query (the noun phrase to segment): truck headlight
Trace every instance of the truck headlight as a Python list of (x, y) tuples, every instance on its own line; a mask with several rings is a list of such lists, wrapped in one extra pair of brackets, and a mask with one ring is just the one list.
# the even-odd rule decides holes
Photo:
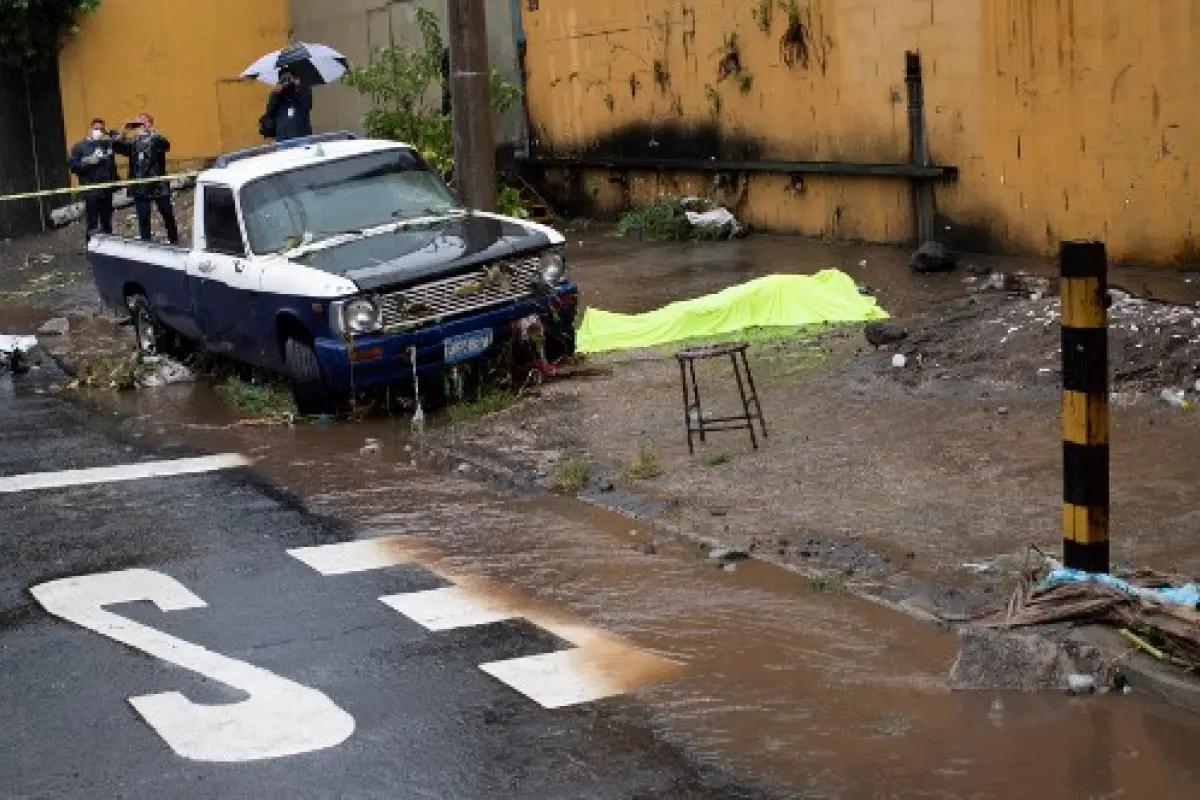
[(560, 251), (550, 251), (540, 256), (540, 265), (543, 280), (551, 287), (565, 282), (567, 274), (565, 258)]
[(365, 299), (355, 299), (350, 301), (335, 303), (332, 308), (335, 326), (341, 332), (347, 334), (361, 334), (375, 332), (381, 329), (380, 311), (373, 301)]

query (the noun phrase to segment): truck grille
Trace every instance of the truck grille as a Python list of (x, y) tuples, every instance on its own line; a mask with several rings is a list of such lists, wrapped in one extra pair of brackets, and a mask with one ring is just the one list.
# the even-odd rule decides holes
[(500, 305), (529, 296), (534, 292), (534, 284), (541, 279), (540, 259), (536, 256), (524, 259), (498, 262), (462, 275), (414, 286), (404, 290), (383, 295), (378, 298), (383, 326), (387, 330), (399, 327), (409, 327)]

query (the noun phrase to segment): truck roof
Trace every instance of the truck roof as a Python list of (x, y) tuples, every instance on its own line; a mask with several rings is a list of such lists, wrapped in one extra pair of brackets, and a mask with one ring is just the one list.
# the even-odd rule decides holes
[(292, 170), (302, 166), (393, 149), (412, 148), (408, 144), (396, 141), (368, 139), (351, 139), (332, 141), (321, 141), (257, 153), (249, 152), (225, 164), (220, 158), (214, 167), (202, 172), (198, 179), (200, 183), (218, 183), (237, 191), (251, 181)]

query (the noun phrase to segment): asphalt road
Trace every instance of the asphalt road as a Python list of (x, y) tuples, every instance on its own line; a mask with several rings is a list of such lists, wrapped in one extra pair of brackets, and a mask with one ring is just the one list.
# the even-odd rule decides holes
[[(336, 521), (317, 517), (240, 466), (197, 473), (196, 452), (150, 452), (116, 438), (102, 418), (36, 391), (50, 376), (0, 377), (0, 786), (4, 797), (85, 797), (688, 798), (764, 796), (751, 786), (696, 764), (658, 737), (637, 703), (625, 696), (548, 708), (479, 668), (571, 648), (569, 643), (521, 618), (434, 631), (379, 601), (445, 587), (446, 580), (413, 563), (321, 572), (288, 551), (347, 542), (354, 532)], [(136, 465), (161, 462), (177, 475), (145, 477)], [(108, 478), (96, 468), (115, 468), (120, 481), (95, 483)]]

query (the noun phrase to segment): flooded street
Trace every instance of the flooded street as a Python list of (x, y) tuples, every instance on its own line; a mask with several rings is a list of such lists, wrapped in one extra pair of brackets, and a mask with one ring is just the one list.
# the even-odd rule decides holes
[[(515, 594), (528, 615), (568, 616), (600, 627), (683, 666), (678, 673), (612, 702), (649, 712), (660, 735), (704, 763), (747, 774), (789, 797), (1099, 798), (1118, 797), (1193, 797), (1200, 774), (1190, 754), (1200, 720), (1136, 696), (1071, 698), (1059, 694), (959, 693), (948, 690), (947, 675), (957, 652), (954, 635), (754, 560), (721, 570), (701, 549), (662, 536), (646, 526), (571, 499), (515, 494), (481, 486), (467, 471), (448, 476), (412, 466), (407, 420), (271, 429), (230, 427), (199, 390), (174, 389), (130, 396), (131, 431), (156, 440), (247, 453), (258, 459), (255, 470), (300, 496), (312, 511), (352, 523), (358, 537), (400, 537), (421, 545), (423, 556), (437, 571), (471, 576)], [(368, 438), (380, 442), (379, 452), (359, 452)]]
[[(1191, 798), (1200, 784), (1200, 769), (1191, 755), (1200, 720), (1133, 694), (1071, 698), (1059, 693), (953, 692), (947, 679), (958, 649), (954, 634), (848, 594), (840, 582), (809, 579), (756, 559), (720, 566), (706, 550), (621, 515), (568, 498), (489, 485), (468, 461), (440, 470), (421, 462), (406, 418), (295, 427), (238, 425), (239, 416), (203, 384), (86, 398), (125, 435), (148, 447), (241, 453), (255, 459), (253, 471), (296, 496), (313, 513), (350, 525), (356, 538), (398, 537), (426, 567), (559, 632), (592, 625), (675, 667), (648, 673), (629, 650), (614, 650), (608, 678), (625, 683), (630, 693), (605, 701), (619, 719), (649, 716), (656, 734), (702, 765), (731, 771), (788, 798)], [(836, 520), (841, 530), (865, 529), (900, 552), (913, 548), (925, 560), (913, 574), (954, 583), (953, 566), (969, 557), (1022, 544), (1008, 540), (1014, 512), (1051, 540), (1057, 535), (1055, 465), (1057, 438), (1054, 391), (1005, 401), (1020, 430), (1000, 430), (991, 406), (960, 411), (950, 435), (978, 452), (925, 454), (946, 484), (885, 471), (888, 451), (926, 446), (927, 432), (947, 424), (946, 402), (978, 401), (979, 387), (962, 383), (904, 397), (874, 388), (850, 402), (821, 382), (817, 391), (794, 392), (803, 375), (764, 379), (769, 416), (777, 431), (784, 397), (798, 409), (769, 449), (755, 455), (729, 450), (739, 468), (757, 469), (762, 505), (737, 512), (749, 489), (686, 461), (675, 425), (675, 377), (636, 373), (626, 402), (655, 416), (617, 419), (600, 383), (598, 403), (561, 419), (544, 410), (549, 425), (575, 424), (615, 441), (613, 430), (661, 449), (669, 472), (657, 494), (686, 498), (688, 484), (702, 495), (701, 505), (680, 511), (683, 524), (716, 517), (703, 502), (731, 509), (717, 518), (728, 536), (749, 535), (743, 523), (782, 530)], [(588, 305), (633, 313), (775, 272), (840, 268), (877, 293), (890, 313), (912, 319), (963, 293), (963, 275), (914, 280), (900, 251), (760, 237), (729, 246), (647, 246), (590, 234), (570, 244)], [(1188, 486), (1195, 465), (1195, 427), (1154, 425), (1154, 418), (1132, 412), (1122, 424), (1156, 449), (1142, 457), (1148, 493), (1137, 506), (1116, 509), (1130, 519), (1163, 510), (1171, 533), (1120, 553), (1155, 553), (1183, 561), (1195, 558)], [(1000, 485), (994, 529), (971, 521), (954, 503), (963, 495), (963, 486)], [(799, 476), (782, 453), (813, 452), (838, 447), (820, 475)], [(1196, 283), (1156, 278), (1156, 292), (1190, 303), (1200, 298)], [(14, 311), (5, 328), (40, 325), (50, 309)], [(889, 446), (871, 438), (903, 415), (910, 425)], [(1004, 461), (1047, 496), (1022, 494)], [(97, 323), (77, 328), (84, 339), (103, 340)], [(889, 402), (893, 417), (877, 412), (879, 402)], [(541, 419), (542, 406), (517, 412)], [(833, 468), (853, 467), (855, 482)]]

